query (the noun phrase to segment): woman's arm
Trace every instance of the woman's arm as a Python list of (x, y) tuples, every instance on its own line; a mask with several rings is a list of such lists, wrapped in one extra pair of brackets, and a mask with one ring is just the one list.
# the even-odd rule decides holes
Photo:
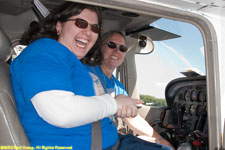
[(147, 121), (143, 119), (140, 115), (135, 116), (137, 117), (131, 118), (124, 118), (123, 120), (128, 126), (131, 129), (137, 134), (139, 135), (138, 137), (144, 140), (155, 143), (166, 145), (171, 147), (172, 149), (173, 147), (168, 141), (164, 139), (149, 125)]
[(51, 90), (49, 91), (41, 92), (35, 95), (31, 100), (39, 116), (47, 122), (58, 127), (67, 128), (75, 127), (90, 123), (104, 118), (112, 115), (116, 114), (117, 110), (117, 103), (114, 98), (107, 94), (99, 96), (94, 96), (90, 97), (80, 96), (68, 91), (58, 90)]
[(110, 95), (106, 94), (99, 96), (93, 96), (89, 97), (76, 95), (72, 92), (60, 90), (51, 90), (49, 91), (41, 92), (35, 95), (31, 100), (31, 101), (40, 117), (47, 122), (58, 127), (67, 128), (75, 127), (83, 125), (111, 116), (115, 114), (119, 117), (134, 117), (137, 115), (136, 100), (130, 98), (130, 97), (123, 95), (117, 95), (114, 100)]

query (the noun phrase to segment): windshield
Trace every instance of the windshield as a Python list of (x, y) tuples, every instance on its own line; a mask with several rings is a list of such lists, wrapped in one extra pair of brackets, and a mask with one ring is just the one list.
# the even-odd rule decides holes
[(166, 19), (161, 19), (150, 25), (158, 28), (181, 36), (182, 37), (161, 41), (153, 41), (155, 46), (154, 50), (151, 54), (147, 55), (139, 55), (137, 54), (135, 58), (137, 66), (138, 86), (140, 96), (147, 95), (153, 96), (153, 97), (161, 99), (165, 99), (165, 89), (167, 84), (172, 80), (181, 77), (185, 77), (181, 72), (185, 72), (192, 70), (202, 75), (205, 75), (205, 62), (204, 53), (203, 40), (200, 32), (194, 25), (187, 23)]

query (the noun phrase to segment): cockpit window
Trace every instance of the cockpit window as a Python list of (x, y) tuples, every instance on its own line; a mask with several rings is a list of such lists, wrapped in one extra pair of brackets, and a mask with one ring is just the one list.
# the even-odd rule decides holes
[[(157, 28), (176, 34), (182, 36), (180, 37), (167, 40), (163, 40), (153, 41), (155, 46), (154, 50), (151, 54), (147, 55), (137, 55), (135, 56), (137, 68), (138, 83), (138, 87), (141, 98), (151, 96), (149, 99), (156, 99), (153, 101), (148, 101), (147, 104), (154, 105), (164, 105), (164, 103), (156, 103), (160, 101), (165, 100), (165, 90), (166, 86), (171, 80), (188, 75), (205, 75), (205, 62), (203, 40), (200, 32), (194, 25), (187, 23), (166, 19), (161, 19), (150, 25)], [(192, 74), (189, 72), (194, 72), (197, 74)]]

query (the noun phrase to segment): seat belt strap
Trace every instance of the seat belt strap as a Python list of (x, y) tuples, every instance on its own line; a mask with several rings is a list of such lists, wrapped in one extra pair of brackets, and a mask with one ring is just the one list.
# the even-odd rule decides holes
[[(99, 120), (97, 121), (92, 123), (91, 136), (91, 150), (102, 150), (102, 137), (101, 124), (101, 120)], [(95, 94), (96, 96), (104, 94), (104, 90), (102, 86), (100, 81), (98, 80), (101, 80), (97, 77), (98, 76), (94, 74), (89, 72), (93, 80), (94, 90), (95, 88)]]
[(91, 150), (102, 150), (102, 139), (101, 124), (101, 120), (100, 120), (96, 122), (94, 122), (92, 123), (91, 138)]

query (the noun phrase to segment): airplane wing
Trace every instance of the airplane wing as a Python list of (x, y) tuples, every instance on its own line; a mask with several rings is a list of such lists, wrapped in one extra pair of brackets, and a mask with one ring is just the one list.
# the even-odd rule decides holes
[(136, 35), (139, 35), (144, 34), (149, 36), (153, 41), (160, 41), (172, 39), (181, 37), (181, 36), (164, 30), (148, 25), (144, 26), (143, 27), (136, 30), (130, 31), (132, 30), (127, 30), (126, 33), (126, 35), (131, 35), (133, 37), (140, 37)]

